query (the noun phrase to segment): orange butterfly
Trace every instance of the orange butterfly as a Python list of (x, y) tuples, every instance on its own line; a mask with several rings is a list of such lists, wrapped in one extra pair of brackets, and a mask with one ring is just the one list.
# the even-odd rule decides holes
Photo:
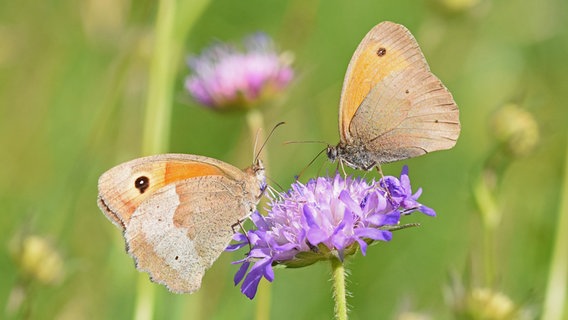
[(331, 161), (338, 160), (356, 169), (370, 170), (381, 164), (419, 156), (433, 151), (449, 149), (455, 145), (460, 132), (459, 110), (451, 94), (438, 78), (432, 74), (415, 38), (404, 26), (390, 22), (382, 22), (369, 31), (357, 48), (348, 66), (342, 90), (339, 112), (339, 123), (340, 141), (338, 145), (327, 147), (327, 156)]
[(166, 285), (173, 293), (194, 292), (200, 288), (203, 275), (224, 250), (232, 239), (234, 225), (248, 216), (254, 211), (265, 188), (265, 180), (264, 169), (259, 159), (250, 167), (242, 170), (219, 160), (202, 156), (183, 154), (162, 154), (137, 159), (121, 164), (105, 172), (99, 179), (98, 187), (99, 191), (98, 202), (100, 208), (110, 221), (123, 231), (128, 253), (135, 259), (137, 269), (150, 273), (152, 281)]

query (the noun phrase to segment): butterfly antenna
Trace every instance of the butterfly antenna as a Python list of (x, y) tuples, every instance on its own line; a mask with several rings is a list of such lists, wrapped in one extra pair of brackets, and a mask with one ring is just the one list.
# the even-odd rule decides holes
[(293, 144), (310, 143), (316, 143), (328, 145), (329, 144), (324, 141), (316, 140), (305, 140), (301, 141), (286, 141), (282, 144)]
[(266, 176), (267, 179), (274, 184), (279, 188), (280, 188), (281, 191), (284, 191), (283, 187), (277, 182), (275, 180), (268, 176)]
[[(326, 162), (325, 162), (321, 164), (318, 169), (317, 174), (318, 177), (321, 176), (321, 173), (324, 167), (325, 163), (328, 163)], [(326, 172), (327, 170), (327, 175), (329, 175), (329, 171), (327, 169)]]
[(253, 154), (252, 154), (254, 161), (253, 159), (253, 163), (256, 163), (256, 154), (257, 156), (256, 150), (259, 137), (261, 129), (262, 128), (258, 128), (257, 132), (256, 133), (254, 142), (253, 147)]
[(298, 181), (308, 167), (310, 167), (321, 154), (321, 153), (327, 149), (328, 143), (324, 141), (318, 140), (305, 140), (301, 141), (287, 141), (282, 144), (292, 144), (311, 143), (315, 143), (322, 144), (326, 145), (326, 148), (325, 148), (316, 155), (300, 172), (296, 177), (297, 182)]
[(300, 178), (308, 167), (310, 167), (316, 160), (327, 148), (324, 148), (302, 169), (298, 175), (297, 174), (296, 180), (299, 180)]
[[(254, 164), (257, 161), (262, 151), (267, 143), (269, 139), (272, 135), (277, 127), (281, 126), (282, 125), (286, 123), (284, 122), (279, 122), (274, 126), (265, 140), (261, 146), (258, 152), (258, 154), (255, 149)], [(258, 141), (255, 141), (255, 147), (257, 142)], [(258, 133), (257, 135), (257, 140), (258, 138)], [(254, 148), (256, 149), (256, 147)]]

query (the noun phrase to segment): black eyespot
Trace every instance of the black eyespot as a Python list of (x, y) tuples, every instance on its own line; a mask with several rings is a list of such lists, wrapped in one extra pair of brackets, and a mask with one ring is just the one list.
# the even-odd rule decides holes
[(139, 176), (135, 181), (135, 188), (137, 188), (141, 194), (145, 192), (150, 185), (150, 182), (148, 177), (144, 176)]
[(179, 260), (179, 256), (175, 256), (175, 259), (176, 261)]
[(386, 48), (382, 47), (377, 50), (377, 54), (380, 58), (381, 57), (385, 55), (387, 51), (386, 52)]

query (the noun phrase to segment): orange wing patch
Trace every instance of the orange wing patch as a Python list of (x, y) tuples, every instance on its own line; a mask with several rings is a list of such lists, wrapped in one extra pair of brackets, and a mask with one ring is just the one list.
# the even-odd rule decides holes
[(410, 67), (417, 68), (428, 68), (424, 57), (419, 48), (415, 39), (405, 27), (391, 22), (382, 22), (369, 31), (356, 50), (349, 64), (343, 85), (339, 111), (339, 129), (342, 142), (348, 142), (349, 135), (349, 125), (354, 115), (361, 104), (373, 87), (387, 76), (393, 72)]
[(216, 176), (214, 175), (226, 176), (226, 174), (219, 168), (213, 165), (203, 163), (191, 162), (171, 161), (166, 163), (164, 175), (164, 184), (169, 184), (169, 183), (181, 180), (204, 176)]

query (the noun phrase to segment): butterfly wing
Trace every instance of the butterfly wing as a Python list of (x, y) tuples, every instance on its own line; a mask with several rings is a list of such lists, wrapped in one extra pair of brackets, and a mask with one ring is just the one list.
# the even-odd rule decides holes
[[(194, 177), (205, 176), (225, 176), (235, 180), (240, 180), (244, 174), (241, 170), (231, 165), (215, 159), (201, 156), (184, 154), (162, 154), (132, 160), (121, 164), (107, 171), (99, 178), (98, 187), (99, 191), (98, 202), (100, 208), (115, 225), (124, 230), (125, 226), (129, 223), (131, 216), (138, 206), (156, 191), (168, 184)], [(139, 183), (147, 183), (146, 185)]]
[(363, 145), (373, 156), (377, 163), (385, 163), (417, 156), (434, 151), (452, 148), (455, 144), (460, 133), (459, 112), (451, 94), (436, 76), (426, 69), (407, 68), (392, 72), (378, 83), (369, 93), (355, 114), (350, 124), (349, 132), (355, 144)]
[(245, 217), (253, 210), (256, 202), (253, 196), (244, 200), (242, 186), (224, 176), (208, 176), (194, 178), (169, 184), (155, 192), (153, 196), (140, 204), (131, 217), (130, 223), (126, 227), (124, 236), (127, 244), (128, 253), (135, 259), (137, 268), (150, 274), (152, 281), (166, 285), (170, 291), (180, 293), (193, 292), (200, 288), (203, 275), (229, 244), (233, 233), (232, 226)]
[(379, 24), (369, 31), (357, 48), (349, 64), (343, 85), (339, 111), (339, 127), (341, 142), (345, 144), (350, 144), (352, 140), (349, 130), (352, 119), (365, 98), (375, 86), (391, 73), (409, 68), (428, 70), (428, 65), (416, 41), (410, 32), (404, 26), (387, 21)]
[(258, 176), (251, 168), (244, 171), (218, 160), (200, 156), (180, 154), (166, 154), (136, 159), (114, 167), (102, 175), (99, 180), (99, 207), (114, 224), (123, 230), (128, 253), (135, 259), (138, 269), (149, 273), (153, 281), (164, 284), (173, 292), (193, 292), (199, 288), (203, 274), (219, 256), (231, 240), (233, 225), (250, 214), (258, 202), (264, 177), (263, 172)]

